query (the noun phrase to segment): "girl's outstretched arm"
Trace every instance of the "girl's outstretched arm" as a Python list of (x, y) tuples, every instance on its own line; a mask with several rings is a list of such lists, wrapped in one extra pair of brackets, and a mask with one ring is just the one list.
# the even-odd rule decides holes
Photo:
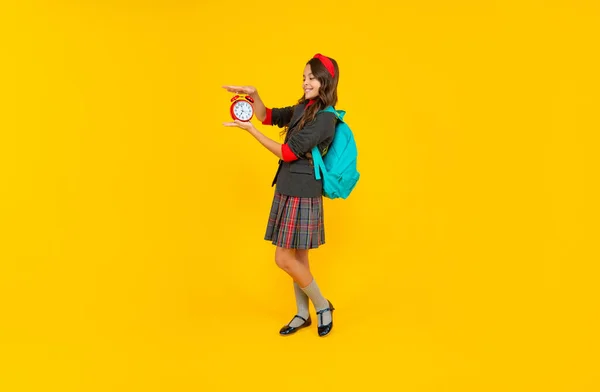
[(237, 120), (231, 122), (227, 122), (222, 125), (232, 127), (238, 127), (243, 129), (247, 131), (266, 148), (270, 151), (280, 159), (283, 159), (282, 144), (275, 141), (264, 135), (249, 122), (244, 122)]

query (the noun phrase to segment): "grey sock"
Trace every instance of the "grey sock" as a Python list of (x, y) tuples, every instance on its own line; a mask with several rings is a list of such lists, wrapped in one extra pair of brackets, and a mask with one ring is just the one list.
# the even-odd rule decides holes
[[(309, 315), (309, 298), (299, 286), (295, 281), (294, 283), (294, 290), (297, 309), (297, 313), (296, 314), (304, 318), (304, 319), (308, 319)], [(292, 327), (298, 327), (305, 322), (301, 319), (296, 317), (288, 324)]]
[[(314, 306), (316, 311), (318, 311), (329, 307), (328, 300), (323, 297), (317, 284), (314, 279), (309, 285), (302, 289), (310, 299)], [(322, 323), (321, 321), (321, 317), (318, 318), (318, 325), (322, 325), (329, 324), (332, 320), (330, 311), (322, 313)]]

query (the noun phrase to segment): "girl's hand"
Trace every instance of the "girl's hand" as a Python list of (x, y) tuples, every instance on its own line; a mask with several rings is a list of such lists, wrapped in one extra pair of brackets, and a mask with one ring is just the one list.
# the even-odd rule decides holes
[(262, 144), (266, 148), (270, 151), (280, 159), (283, 159), (282, 152), (282, 146), (277, 142), (269, 138), (263, 134), (257, 129), (249, 121), (245, 122), (237, 120), (236, 121), (223, 123), (224, 126), (231, 127), (237, 127), (241, 128), (245, 130)]
[(257, 90), (255, 87), (251, 86), (242, 86), (230, 85), (221, 86), (224, 88), (229, 92), (241, 94), (251, 95), (255, 94)]
[(243, 122), (238, 120), (234, 120), (236, 121), (223, 123), (224, 126), (231, 127), (238, 127), (247, 131), (251, 131), (254, 127), (252, 123), (248, 121), (249, 122)]

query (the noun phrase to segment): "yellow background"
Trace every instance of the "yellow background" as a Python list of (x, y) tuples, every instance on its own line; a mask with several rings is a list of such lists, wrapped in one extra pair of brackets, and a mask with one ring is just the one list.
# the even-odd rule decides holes
[[(596, 1), (451, 1), (286, 2), (281, 1), (63, 1), (4, 1), (0, 8), (2, 60), (0, 242), (0, 391), (220, 391), (224, 390), (575, 391), (600, 391), (598, 263), (598, 69), (599, 7)], [(345, 109), (358, 143), (361, 180), (349, 200), (325, 200), (326, 245), (310, 256), (317, 282), (336, 307), (334, 332), (325, 339), (318, 338), (315, 327), (284, 339), (276, 332), (295, 312), (291, 280), (273, 264), (274, 247), (262, 239), (273, 190), (270, 185), (278, 160), (241, 129), (222, 127), (229, 118), (229, 94), (219, 86), (226, 83), (255, 85), (268, 106), (288, 105), (299, 98), (304, 63), (317, 51), (335, 58), (340, 63), (339, 109)], [(277, 141), (279, 129), (255, 125)]]

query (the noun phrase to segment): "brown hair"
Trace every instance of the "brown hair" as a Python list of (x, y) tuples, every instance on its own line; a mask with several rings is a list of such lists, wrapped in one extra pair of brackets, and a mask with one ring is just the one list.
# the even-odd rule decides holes
[[(315, 99), (315, 103), (309, 106), (306, 109), (296, 129), (301, 130), (305, 124), (311, 123), (315, 119), (317, 112), (329, 106), (335, 106), (338, 100), (337, 89), (339, 78), (339, 70), (337, 62), (333, 58), (329, 58), (333, 64), (335, 72), (333, 77), (318, 58), (312, 58), (306, 63), (310, 65), (312, 74), (317, 78), (321, 85), (319, 89), (319, 95)], [(298, 100), (298, 104), (303, 104), (307, 102), (307, 99), (303, 96)], [(287, 133), (287, 127), (283, 130), (282, 134)]]

